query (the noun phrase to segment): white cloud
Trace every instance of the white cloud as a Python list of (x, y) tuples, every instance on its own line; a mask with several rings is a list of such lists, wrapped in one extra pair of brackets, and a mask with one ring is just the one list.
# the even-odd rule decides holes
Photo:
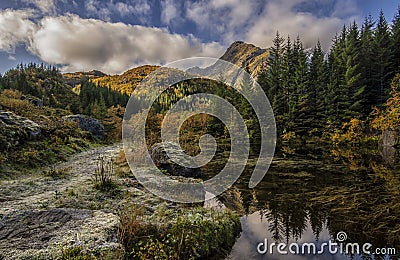
[(23, 2), (32, 4), (36, 6), (42, 13), (47, 14), (54, 14), (56, 13), (56, 9), (55, 0), (23, 0)]
[[(236, 40), (243, 40), (262, 47), (268, 47), (272, 45), (272, 41), (277, 31), (284, 37), (290, 35), (292, 39), (300, 35), (304, 43), (308, 47), (313, 46), (319, 38), (325, 48), (328, 48), (335, 33), (341, 29), (343, 25), (359, 19), (358, 15), (360, 11), (355, 0), (279, 0), (257, 1), (234, 0), (204, 0), (186, 4), (186, 17), (194, 22), (203, 33), (211, 34), (211, 38), (220, 35), (226, 44), (228, 44)], [(333, 6), (327, 9), (328, 14), (320, 15), (316, 14), (321, 10), (316, 10), (312, 7), (309, 12), (303, 11), (295, 11), (300, 7), (307, 5), (309, 7), (325, 5), (325, 3)]]
[(31, 36), (35, 28), (35, 24), (30, 20), (29, 20), (34, 14), (32, 10), (14, 10), (9, 9), (0, 11), (0, 51), (5, 51), (10, 53), (14, 52), (17, 45), (23, 43), (27, 42)]
[(29, 51), (47, 63), (56, 64), (64, 64), (63, 71), (74, 71), (99, 69), (107, 73), (119, 73), (135, 65), (144, 64), (160, 64), (183, 58), (194, 56), (208, 56), (217, 57), (221, 55), (224, 49), (217, 43), (202, 43), (193, 36), (184, 36), (177, 34), (172, 34), (164, 29), (128, 25), (121, 23), (111, 23), (93, 19), (83, 19), (75, 15), (67, 15), (63, 16), (43, 18), (30, 39)]
[(95, 17), (107, 21), (111, 21), (111, 14), (117, 14), (122, 17), (130, 15), (133, 15), (141, 21), (146, 23), (147, 14), (151, 11), (151, 6), (147, 0), (140, 0), (132, 1), (132, 3), (118, 2), (111, 0), (106, 1), (96, 0), (85, 0), (85, 8), (87, 12)]
[(357, 5), (356, 1), (352, 0), (339, 0), (341, 1), (336, 1), (332, 15), (335, 17), (345, 18), (348, 17), (356, 19), (358, 18), (360, 18), (354, 15), (360, 12), (360, 11)]
[(230, 43), (239, 37), (244, 35), (243, 31), (252, 23), (252, 19), (257, 16), (258, 11), (260, 10), (263, 4), (263, 1), (232, 0), (222, 1), (224, 0), (207, 0), (205, 1), (200, 1), (186, 4), (186, 17), (196, 23), (197, 27), (204, 32), (212, 35), (210, 36), (222, 35), (225, 43)]
[(173, 1), (175, 0), (163, 0), (165, 1), (161, 1), (161, 18), (162, 22), (166, 24), (170, 24), (172, 20), (178, 17), (179, 17), (179, 12), (177, 6), (177, 4)]
[(263, 47), (271, 46), (277, 30), (280, 32), (281, 36), (285, 37), (289, 35), (293, 38), (300, 36), (306, 48), (313, 47), (319, 39), (326, 50), (330, 45), (333, 36), (342, 28), (344, 24), (350, 23), (353, 19), (357, 19), (356, 15), (358, 11), (354, 0), (336, 0), (335, 9), (347, 6), (352, 8), (347, 10), (346, 18), (338, 17), (335, 10), (330, 16), (322, 17), (315, 16), (310, 12), (293, 12), (293, 6), (300, 4), (305, 0), (271, 0), (266, 5), (263, 13), (254, 21), (253, 26), (247, 31), (246, 40)]
[(85, 3), (85, 7), (86, 11), (90, 14), (95, 15), (95, 17), (99, 18), (106, 21), (110, 21), (111, 18), (110, 17), (111, 13), (109, 9), (101, 6), (101, 1), (97, 0), (86, 0)]

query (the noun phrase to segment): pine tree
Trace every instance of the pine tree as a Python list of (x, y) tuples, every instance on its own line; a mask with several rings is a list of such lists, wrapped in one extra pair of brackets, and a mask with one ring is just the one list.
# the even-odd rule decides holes
[(344, 103), (349, 103), (349, 107), (344, 111), (344, 120), (347, 121), (355, 117), (361, 117), (361, 112), (363, 111), (364, 97), (364, 92), (365, 88), (362, 83), (361, 78), (361, 73), (359, 68), (360, 60), (359, 54), (360, 52), (361, 44), (359, 36), (359, 32), (357, 24), (354, 22), (350, 28), (346, 36), (344, 49), (342, 55), (343, 61), (346, 68), (344, 76), (344, 84), (342, 90), (344, 92), (347, 94), (348, 100), (343, 100)]
[(294, 63), (293, 85), (293, 89), (295, 90), (293, 94), (296, 98), (295, 102), (296, 106), (292, 112), (294, 116), (295, 129), (297, 133), (303, 135), (307, 133), (313, 123), (313, 117), (312, 96), (313, 94), (309, 83), (308, 66), (308, 58), (301, 41), (298, 36), (293, 47), (293, 54), (296, 59)]
[(392, 30), (391, 47), (393, 51), (393, 68), (395, 72), (396, 73), (400, 73), (400, 4), (397, 10), (397, 12), (393, 20)]
[(361, 78), (365, 87), (365, 100), (363, 109), (363, 113), (367, 116), (370, 112), (372, 107), (377, 105), (377, 98), (379, 94), (379, 90), (375, 86), (372, 78), (373, 74), (373, 59), (374, 55), (373, 36), (373, 28), (375, 23), (371, 15), (366, 17), (363, 24), (360, 35), (361, 43), (360, 56), (360, 65)]
[(326, 63), (324, 59), (324, 54), (319, 40), (313, 51), (311, 59), (309, 78), (310, 80), (310, 87), (312, 91), (311, 96), (311, 104), (314, 108), (314, 122), (313, 126), (316, 128), (320, 128), (322, 127), (327, 115), (325, 109), (325, 107), (328, 102), (326, 99), (327, 92), (326, 91), (327, 78), (326, 67)]
[(326, 109), (328, 122), (327, 122), (329, 126), (335, 127), (340, 124), (341, 112), (347, 107), (343, 105), (343, 100), (347, 98), (341, 89), (344, 84), (345, 64), (343, 63), (342, 54), (343, 52), (346, 34), (346, 28), (344, 28), (341, 35), (334, 38), (333, 45), (329, 54), (328, 59), (328, 69), (329, 77), (327, 87), (327, 100), (329, 101), (326, 105)]
[(377, 26), (374, 32), (374, 39), (373, 44), (374, 48), (373, 63), (373, 70), (372, 81), (375, 88), (378, 88), (379, 92), (378, 99), (374, 101), (376, 105), (380, 105), (387, 99), (389, 92), (390, 88), (389, 87), (391, 78), (393, 77), (393, 72), (391, 69), (392, 67), (393, 53), (390, 47), (391, 37), (388, 24), (385, 18), (383, 11), (381, 11), (378, 21)]
[[(275, 116), (278, 121), (282, 122), (282, 117), (284, 114), (284, 95), (282, 87), (283, 85), (283, 76), (284, 54), (284, 39), (280, 35), (278, 31), (275, 38), (273, 42), (273, 46), (270, 50), (270, 54), (269, 58), (267, 62), (268, 68), (259, 75), (259, 83), (267, 95), (272, 106)], [(278, 124), (278, 128), (282, 126), (279, 122)]]

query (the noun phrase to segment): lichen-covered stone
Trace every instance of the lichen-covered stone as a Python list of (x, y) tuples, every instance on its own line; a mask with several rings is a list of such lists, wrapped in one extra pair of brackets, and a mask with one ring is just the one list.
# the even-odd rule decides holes
[(18, 116), (11, 112), (4, 111), (0, 111), (0, 150), (7, 150), (28, 140), (32, 140), (36, 139), (40, 136), (41, 132), (41, 127), (36, 123), (24, 117)]
[(101, 211), (96, 211), (72, 209), (61, 209), (54, 209), (35, 211), (17, 211), (3, 217), (0, 222), (0, 258), (11, 259), (33, 259), (62, 259), (64, 253), (70, 249), (79, 247), (83, 250), (82, 254), (87, 254), (88, 252), (92, 255), (101, 257), (105, 253), (113, 259), (117, 259), (124, 254), (123, 246), (115, 240), (115, 236), (119, 223), (118, 217), (114, 214)]
[[(183, 160), (182, 154), (185, 152), (181, 150), (178, 144), (172, 143), (160, 143), (152, 146), (150, 150), (150, 154), (151, 158), (156, 166), (167, 171), (170, 175), (174, 176), (191, 177), (196, 178), (201, 177), (201, 172), (200, 168), (192, 168), (186, 167), (172, 161), (170, 157), (174, 157), (174, 160), (180, 159)], [(170, 154), (167, 154), (166, 147), (170, 152)], [(186, 165), (190, 164), (190, 162), (186, 162)]]
[(81, 115), (80, 114), (76, 115), (69, 115), (64, 117), (63, 119), (68, 122), (76, 122), (78, 127), (82, 130), (90, 132), (93, 135), (99, 138), (104, 138), (104, 127), (98, 120), (85, 115)]

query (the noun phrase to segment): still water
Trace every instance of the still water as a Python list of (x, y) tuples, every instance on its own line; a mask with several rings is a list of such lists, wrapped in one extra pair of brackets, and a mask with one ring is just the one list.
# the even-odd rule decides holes
[[(398, 151), (353, 151), (330, 151), (329, 156), (320, 154), (325, 158), (316, 157), (310, 160), (310, 156), (276, 159), (262, 182), (254, 189), (248, 189), (249, 175), (243, 174), (234, 186), (219, 198), (227, 207), (233, 209), (241, 214), (242, 232), (227, 259), (374, 259), (399, 259), (400, 254), (400, 172)], [(257, 245), (263, 243), (259, 249), (263, 250), (266, 241), (269, 247), (272, 243), (284, 243), (287, 247), (282, 251), (289, 251), (289, 245), (296, 242), (300, 247), (300, 254), (279, 254), (275, 245), (272, 256), (269, 251), (261, 255), (257, 250)], [(340, 243), (344, 249), (348, 243), (358, 243), (359, 253), (352, 254), (350, 246), (347, 254), (331, 254), (326, 245), (322, 253), (321, 246), (330, 242), (339, 244), (335, 248), (340, 251)], [(301, 248), (304, 243), (313, 243), (321, 254), (302, 254)], [(364, 254), (361, 247), (368, 242), (367, 251), (374, 252), (377, 248), (381, 250), (396, 250), (396, 254)], [(345, 236), (338, 238), (338, 233)], [(204, 172), (212, 170), (213, 166)], [(249, 174), (252, 167), (248, 167)]]

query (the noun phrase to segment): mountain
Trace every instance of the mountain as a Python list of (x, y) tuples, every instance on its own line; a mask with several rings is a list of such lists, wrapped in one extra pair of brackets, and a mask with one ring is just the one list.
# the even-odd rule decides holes
[(258, 75), (265, 67), (270, 54), (268, 50), (257, 47), (251, 44), (246, 43), (239, 41), (237, 41), (232, 44), (218, 61), (209, 67), (203, 68), (195, 67), (188, 69), (187, 73), (196, 74), (203, 76), (211, 76), (215, 78), (223, 78), (229, 84), (232, 86), (238, 84), (239, 87), (243, 82), (243, 75), (237, 68), (226, 63), (226, 61), (246, 70), (255, 80)]
[[(63, 75), (68, 84), (79, 89), (81, 79), (85, 77), (89, 78), (93, 82), (120, 92), (130, 95), (139, 83), (151, 73), (161, 66), (149, 65), (144, 65), (129, 70), (120, 75), (107, 75), (99, 71), (94, 70), (89, 72), (85, 72), (67, 73)], [(247, 70), (255, 79), (265, 65), (269, 55), (269, 51), (241, 41), (235, 41), (220, 58), (220, 59), (234, 64)], [(208, 74), (217, 75), (221, 70), (221, 65), (217, 63), (205, 69)], [(198, 68), (192, 68), (187, 71), (194, 74), (204, 74), (205, 70)]]
[(245, 69), (254, 77), (258, 75), (265, 66), (267, 60), (269, 56), (269, 51), (265, 49), (262, 49), (252, 44), (245, 43), (241, 41), (234, 42), (220, 58), (222, 60), (227, 61)]
[(108, 75), (101, 77), (93, 79), (93, 83), (99, 84), (103, 86), (109, 87), (113, 90), (116, 90), (130, 95), (139, 83), (151, 73), (160, 67), (159, 66), (149, 65), (145, 65), (139, 67), (133, 68), (127, 71), (120, 75), (111, 75), (113, 76)]
[(81, 80), (86, 77), (87, 78), (91, 80), (102, 77), (107, 76), (107, 74), (97, 70), (93, 70), (88, 72), (83, 72), (67, 73), (63, 74), (64, 79), (66, 83), (67, 84), (72, 87), (76, 87), (75, 86), (80, 84)]
[(81, 72), (67, 73), (63, 74), (66, 83), (77, 90), (80, 89), (80, 84), (83, 78), (87, 78), (93, 82), (120, 92), (130, 95), (136, 87), (145, 77), (158, 68), (159, 66), (148, 65), (144, 65), (129, 70), (120, 75), (108, 75), (102, 72), (97, 70), (93, 70), (88, 72)]

